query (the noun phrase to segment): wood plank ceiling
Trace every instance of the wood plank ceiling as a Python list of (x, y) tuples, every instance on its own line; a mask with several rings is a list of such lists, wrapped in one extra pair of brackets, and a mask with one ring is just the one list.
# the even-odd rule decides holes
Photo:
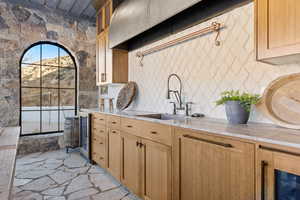
[(60, 11), (61, 11), (66, 15), (68, 15), (72, 17), (80, 17), (87, 18), (93, 20), (95, 20), (96, 16), (96, 10), (94, 6), (94, 0), (27, 0), (28, 2), (29, 3), (47, 7), (53, 9)]

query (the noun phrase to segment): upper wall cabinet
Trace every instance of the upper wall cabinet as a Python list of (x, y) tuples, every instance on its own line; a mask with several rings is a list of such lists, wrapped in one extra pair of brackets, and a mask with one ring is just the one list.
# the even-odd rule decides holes
[(96, 21), (97, 27), (97, 35), (98, 35), (108, 28), (110, 24), (111, 16), (112, 16), (113, 6), (111, 1), (107, 1), (103, 7), (98, 11), (97, 18), (97, 23)]
[(96, 69), (97, 85), (99, 86), (104, 84), (119, 83), (127, 83), (128, 81), (128, 51), (120, 49), (113, 49), (109, 48), (109, 43), (108, 34), (109, 30), (105, 29), (102, 33), (97, 36), (97, 49), (96, 60), (97, 65)]
[(256, 40), (257, 50), (257, 60), (265, 62), (272, 64), (282, 64), (300, 62), (300, 0), (256, 0), (256, 26), (257, 36)]
[(108, 35), (110, 31), (110, 24), (111, 18), (113, 11), (113, 6), (114, 6), (112, 1), (107, 1), (99, 11), (97, 18), (97, 40), (96, 49), (97, 47), (96, 60), (97, 65), (96, 69), (97, 85), (99, 86), (104, 84), (119, 83), (126, 83), (128, 80), (128, 51), (120, 49), (113, 49), (109, 48), (109, 42)]

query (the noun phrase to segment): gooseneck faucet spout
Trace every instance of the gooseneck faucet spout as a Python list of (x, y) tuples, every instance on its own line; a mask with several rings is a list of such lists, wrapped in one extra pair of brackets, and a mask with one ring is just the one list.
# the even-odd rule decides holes
[[(174, 93), (174, 94), (179, 105), (179, 109), (180, 109), (184, 108), (182, 106), (182, 82), (179, 76), (178, 75), (173, 73), (174, 74), (170, 74), (168, 78), (167, 87), (167, 99), (170, 99), (170, 94), (173, 93)], [(178, 80), (180, 84), (179, 92), (178, 90), (170, 90), (170, 81), (171, 77), (176, 77)]]

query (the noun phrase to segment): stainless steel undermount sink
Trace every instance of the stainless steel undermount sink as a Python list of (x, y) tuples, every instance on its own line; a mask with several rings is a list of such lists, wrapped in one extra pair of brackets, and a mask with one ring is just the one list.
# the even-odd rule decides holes
[(135, 115), (138, 117), (150, 118), (154, 119), (165, 120), (180, 120), (185, 118), (185, 116), (183, 115), (179, 115), (163, 114), (144, 114), (140, 115)]

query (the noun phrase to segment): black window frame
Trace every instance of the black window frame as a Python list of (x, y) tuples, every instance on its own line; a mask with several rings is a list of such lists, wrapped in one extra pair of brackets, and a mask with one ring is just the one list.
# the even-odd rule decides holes
[[(19, 115), (19, 124), (21, 128), (20, 135), (21, 137), (26, 136), (41, 135), (59, 133), (63, 132), (60, 127), (61, 127), (61, 118), (60, 120), (61, 111), (74, 111), (74, 115), (76, 116), (78, 111), (77, 106), (77, 101), (78, 79), (77, 67), (75, 59), (69, 50), (62, 45), (53, 42), (45, 41), (40, 41), (29, 46), (23, 53), (20, 59), (19, 66), (19, 73), (20, 89), (19, 98), (20, 102)], [(34, 47), (40, 45), (40, 64), (36, 64), (34, 65), (39, 66), (40, 70), (40, 83), (39, 87), (22, 86), (22, 65), (27, 64), (32, 65), (32, 63), (23, 62), (24, 57), (29, 50)], [(60, 50), (58, 50), (58, 65), (46, 65), (42, 64), (42, 45), (52, 45), (58, 47), (58, 49), (63, 49), (71, 58), (73, 62), (74, 67), (64, 67), (60, 66)], [(40, 89), (40, 109), (36, 110), (22, 110), (22, 88)], [(22, 127), (22, 112), (40, 112), (40, 133), (27, 133), (23, 134)], [(51, 67), (58, 68), (58, 87), (43, 87), (42, 76), (42, 67)], [(53, 89), (58, 90), (58, 102), (57, 109), (43, 109), (42, 97), (43, 93), (43, 89)], [(48, 111), (54, 111), (58, 113), (58, 127), (56, 131), (47, 131), (43, 132), (42, 119), (43, 112), (47, 112)], [(70, 88), (66, 88), (60, 87), (60, 69), (71, 69), (75, 71), (75, 87)], [(61, 109), (61, 101), (60, 96), (61, 90), (73, 90), (75, 93), (74, 100), (75, 104), (72, 109)]]

